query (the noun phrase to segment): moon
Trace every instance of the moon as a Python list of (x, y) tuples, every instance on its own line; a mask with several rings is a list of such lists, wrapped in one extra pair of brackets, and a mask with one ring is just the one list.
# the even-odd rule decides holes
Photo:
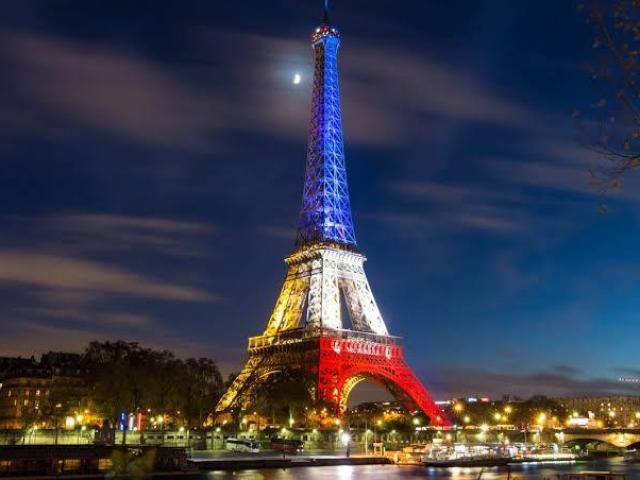
[(302, 78), (300, 74), (299, 73), (295, 73), (293, 77), (292, 82), (295, 85), (297, 85), (301, 83)]

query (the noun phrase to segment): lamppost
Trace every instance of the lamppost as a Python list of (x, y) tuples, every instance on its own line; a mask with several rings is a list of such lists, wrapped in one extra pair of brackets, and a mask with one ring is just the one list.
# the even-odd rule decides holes
[(364, 424), (365, 428), (364, 437), (365, 451), (365, 455), (368, 456), (368, 434), (370, 433), (368, 427), (368, 419), (365, 414), (365, 419)]
[(420, 424), (421, 423), (419, 418), (418, 417), (414, 417), (412, 421), (412, 422), (414, 426), (414, 441), (417, 442), (418, 442), (418, 431)]
[(368, 435), (370, 432), (370, 431), (367, 427), (365, 430), (365, 455), (368, 456)]
[(257, 411), (254, 411), (254, 420), (256, 423), (256, 438), (259, 438), (260, 432), (260, 418), (257, 413)]
[(217, 426), (219, 427), (216, 427), (215, 432), (213, 435), (212, 442), (212, 450), (215, 450), (216, 448), (216, 441), (217, 441), (219, 436), (222, 436), (220, 435), (215, 435), (221, 433), (221, 427)]
[(351, 449), (351, 436), (348, 432), (344, 431), (346, 432), (341, 433), (341, 441), (343, 446), (346, 447), (346, 457), (348, 458), (350, 457)]

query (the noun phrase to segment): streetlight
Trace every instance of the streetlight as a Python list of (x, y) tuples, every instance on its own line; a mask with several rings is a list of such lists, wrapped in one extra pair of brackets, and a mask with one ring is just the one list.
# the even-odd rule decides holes
[(366, 429), (365, 430), (365, 455), (368, 456), (368, 436), (371, 432), (368, 428)]
[(351, 435), (347, 432), (342, 432), (340, 438), (343, 446), (346, 447), (346, 456), (350, 458), (351, 448)]
[(420, 419), (421, 418), (415, 417), (412, 420), (412, 422), (415, 428), (414, 429), (414, 439), (417, 443), (418, 439), (418, 436), (419, 426), (421, 422)]
[[(212, 449), (214, 449), (215, 451), (217, 441), (220, 437), (220, 435), (213, 435), (212, 442)], [(219, 426), (215, 428), (215, 433), (218, 434), (221, 432), (221, 427)]]
[[(381, 437), (382, 439), (381, 429), (383, 425), (383, 421), (380, 419), (379, 418), (376, 422), (377, 430)], [(374, 441), (377, 441), (377, 438), (375, 438)]]

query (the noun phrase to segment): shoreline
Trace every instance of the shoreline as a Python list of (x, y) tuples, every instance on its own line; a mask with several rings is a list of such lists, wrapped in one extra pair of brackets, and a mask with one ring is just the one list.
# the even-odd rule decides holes
[(554, 464), (585, 463), (598, 460), (598, 457), (562, 458), (510, 458), (506, 457), (468, 458), (439, 461), (432, 460), (422, 461), (403, 456), (401, 452), (387, 452), (386, 456), (366, 456), (357, 453), (351, 456), (312, 452), (302, 455), (269, 454), (264, 456), (228, 456), (212, 457), (195, 455), (190, 458), (184, 448), (166, 447), (78, 446), (13, 446), (0, 449), (0, 457), (4, 468), (0, 468), (0, 478), (44, 479), (53, 477), (83, 479), (103, 478), (109, 470), (112, 456), (116, 451), (133, 455), (132, 464), (146, 452), (154, 451), (154, 465), (150, 478), (203, 478), (204, 473), (214, 471), (234, 471), (315, 467), (386, 465), (411, 466), (427, 469), (468, 468), (507, 468), (530, 464)]

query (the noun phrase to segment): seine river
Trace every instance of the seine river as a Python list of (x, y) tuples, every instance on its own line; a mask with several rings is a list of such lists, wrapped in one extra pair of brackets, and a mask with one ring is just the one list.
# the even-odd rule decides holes
[[(205, 477), (211, 480), (235, 479), (276, 480), (311, 480), (324, 479), (347, 480), (364, 478), (374, 480), (408, 480), (412, 479), (443, 480), (477, 480), (480, 469), (459, 468), (439, 469), (430, 469), (421, 467), (405, 466), (383, 465), (381, 466), (348, 466), (326, 467), (306, 467), (285, 469), (251, 470), (232, 472), (223, 472), (219, 471), (209, 472)], [(544, 479), (555, 480), (557, 474), (576, 471), (593, 470), (603, 470), (626, 473), (626, 480), (640, 480), (640, 464), (626, 464), (620, 459), (613, 459), (609, 461), (604, 461), (575, 464), (534, 464), (511, 467), (511, 480), (525, 480)], [(486, 480), (507, 479), (507, 469), (488, 468), (483, 471), (481, 479)]]

